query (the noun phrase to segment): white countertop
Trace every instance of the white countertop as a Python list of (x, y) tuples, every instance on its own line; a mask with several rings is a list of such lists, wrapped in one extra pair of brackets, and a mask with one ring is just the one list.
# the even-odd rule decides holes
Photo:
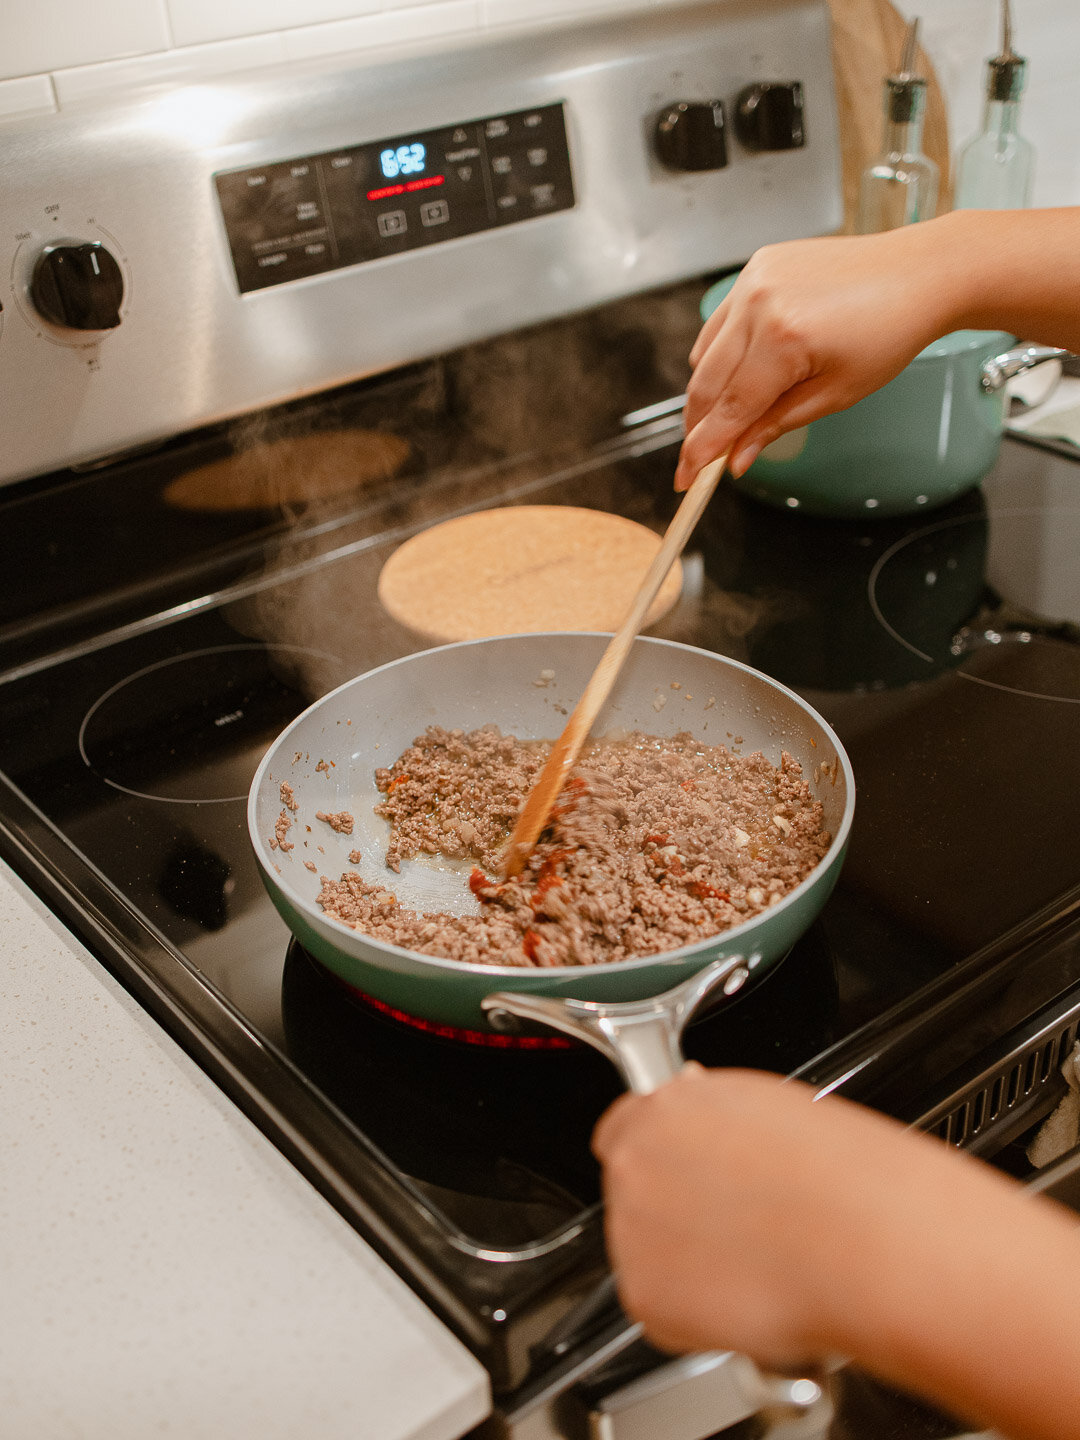
[(145, 1440), (153, 1434), (193, 1440), (452, 1440), (489, 1413), (488, 1376), (476, 1360), (5, 865), (0, 868), (0, 1440)]

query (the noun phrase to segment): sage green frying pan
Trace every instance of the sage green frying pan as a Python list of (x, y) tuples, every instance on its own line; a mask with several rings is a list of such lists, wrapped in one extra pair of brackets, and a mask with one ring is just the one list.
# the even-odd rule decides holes
[[(412, 952), (374, 939), (326, 916), (316, 901), (322, 873), (336, 879), (347, 869), (387, 886), (410, 908), (458, 914), (480, 910), (466, 883), (472, 864), (427, 858), (403, 862), (398, 876), (383, 864), (389, 824), (376, 815), (375, 769), (389, 764), (431, 724), (469, 729), (488, 723), (523, 738), (556, 739), (610, 637), (591, 633), (519, 634), (446, 646), (402, 658), (345, 683), (306, 709), (272, 744), (253, 779), (248, 808), (249, 831), (268, 892), (287, 924), (308, 951), (350, 986), (416, 1018), (474, 1031), (489, 1031), (505, 1020), (505, 1009), (489, 1014), (481, 1003), (496, 991), (597, 1002), (641, 1001), (670, 990), (720, 959), (741, 955), (745, 964), (723, 974), (762, 974), (782, 957), (817, 915), (838, 878), (852, 821), (855, 788), (849, 760), (830, 726), (794, 692), (740, 663), (690, 646), (639, 636), (593, 733), (634, 730), (662, 736), (688, 731), (705, 744), (725, 743), (747, 754), (759, 749), (775, 764), (784, 750), (799, 760), (833, 837), (828, 853), (807, 879), (768, 911), (733, 929), (661, 955), (586, 967), (524, 968), (462, 963)], [(281, 783), (289, 785), (299, 808), (289, 814), (291, 851), (270, 845), (282, 812)], [(346, 837), (315, 817), (318, 812), (351, 812), (355, 830)]]

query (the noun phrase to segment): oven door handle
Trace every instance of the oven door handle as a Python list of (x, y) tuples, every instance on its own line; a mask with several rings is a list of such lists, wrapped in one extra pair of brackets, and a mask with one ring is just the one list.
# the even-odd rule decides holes
[(742, 1354), (727, 1351), (698, 1353), (681, 1357), (640, 1376), (595, 1401), (589, 1413), (589, 1440), (680, 1440), (700, 1440), (752, 1416), (772, 1412), (778, 1423), (790, 1422), (793, 1411), (802, 1416), (812, 1411), (825, 1423), (832, 1408), (824, 1376), (803, 1375), (793, 1378), (764, 1374), (752, 1360)]

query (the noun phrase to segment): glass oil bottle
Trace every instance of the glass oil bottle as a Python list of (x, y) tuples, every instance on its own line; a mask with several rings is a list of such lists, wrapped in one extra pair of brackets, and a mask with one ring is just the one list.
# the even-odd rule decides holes
[(939, 173), (936, 163), (922, 150), (927, 81), (915, 73), (919, 21), (916, 17), (908, 25), (899, 71), (884, 81), (884, 128), (880, 155), (861, 174), (856, 227), (859, 233), (875, 233), (933, 217), (937, 207)]
[(954, 202), (955, 208), (1010, 209), (1030, 205), (1034, 173), (1034, 148), (1019, 132), (1020, 99), (1025, 83), (1026, 60), (1013, 51), (1009, 0), (1003, 0), (1001, 53), (987, 61), (986, 98), (981, 130), (962, 148), (957, 165)]

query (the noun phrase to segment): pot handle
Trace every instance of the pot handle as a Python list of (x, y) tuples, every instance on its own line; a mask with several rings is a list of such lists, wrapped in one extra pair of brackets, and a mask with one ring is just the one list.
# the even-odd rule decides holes
[(718, 959), (689, 979), (659, 995), (636, 1001), (604, 1003), (518, 992), (499, 992), (482, 999), (481, 1005), (494, 1029), (511, 1029), (515, 1017), (535, 1021), (584, 1041), (605, 1055), (619, 1071), (629, 1089), (635, 1093), (648, 1094), (674, 1077), (684, 1065), (680, 1042), (682, 1033), (691, 1015), (709, 993), (721, 985), (726, 996), (739, 992), (762, 957), (755, 954), (748, 959), (740, 955)]
[(980, 386), (984, 393), (993, 394), (1001, 390), (1010, 378), (1020, 373), (1051, 359), (1065, 360), (1075, 358), (1068, 350), (1032, 343), (1017, 346), (985, 361), (980, 369)]
[[(585, 1041), (613, 1062), (631, 1091), (647, 1095), (675, 1077), (684, 1065), (680, 1042), (684, 1027), (706, 996), (720, 986), (725, 997), (739, 993), (762, 958), (756, 953), (748, 957), (737, 955), (718, 959), (682, 983), (654, 997), (628, 1002), (594, 1002), (516, 992), (498, 992), (484, 998), (480, 1003), (494, 1029), (512, 1029), (516, 1018), (534, 1021)], [(725, 1353), (715, 1358), (733, 1363), (733, 1375), (751, 1414), (777, 1406), (805, 1413), (825, 1402), (824, 1381), (808, 1375), (793, 1377), (763, 1372), (749, 1357)], [(712, 1357), (684, 1357), (689, 1364)]]

